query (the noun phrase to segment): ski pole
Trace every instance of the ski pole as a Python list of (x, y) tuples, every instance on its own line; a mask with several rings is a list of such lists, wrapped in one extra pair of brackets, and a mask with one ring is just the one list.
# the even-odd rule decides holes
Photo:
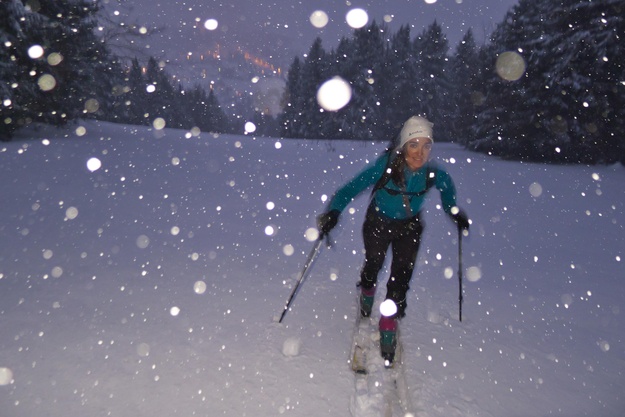
[(458, 224), (458, 260), (459, 264), (458, 268), (459, 290), (459, 321), (462, 322), (462, 315), (463, 293), (463, 278), (462, 255), (462, 229)]
[(311, 268), (311, 267), (319, 253), (323, 242), (324, 235), (320, 234), (314, 246), (309, 254), (305, 264), (296, 284), (285, 306), (280, 318), (278, 322), (281, 323), (289, 309), (297, 293), (301, 287)]

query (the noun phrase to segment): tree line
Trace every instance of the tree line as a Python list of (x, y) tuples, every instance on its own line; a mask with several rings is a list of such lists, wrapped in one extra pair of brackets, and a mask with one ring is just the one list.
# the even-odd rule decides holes
[(99, 36), (98, 15), (101, 11), (101, 3), (97, 1), (76, 0), (70, 1), (39, 0), (35, 1), (3, 0), (0, 4), (0, 132), (0, 139), (8, 140), (16, 129), (34, 122), (59, 126), (78, 118), (93, 118), (121, 123), (148, 125), (157, 117), (164, 118), (168, 127), (189, 129), (196, 126), (204, 131), (227, 132), (232, 128), (229, 119), (222, 109), (212, 88), (207, 91), (199, 85), (186, 90), (178, 83), (174, 83), (161, 64), (153, 56), (141, 65), (137, 57), (128, 64), (111, 52), (103, 36)]
[[(254, 121), (263, 128), (256, 134), (274, 133), (283, 137), (341, 139), (388, 140), (394, 137), (405, 120), (413, 114), (425, 115), (435, 123), (436, 141), (455, 141), (470, 149), (510, 159), (572, 163), (611, 163), (625, 160), (625, 67), (622, 62), (625, 42), (625, 6), (623, 0), (590, 1), (586, 0), (521, 0), (507, 14), (486, 43), (478, 46), (470, 29), (452, 53), (441, 25), (435, 22), (414, 36), (407, 24), (394, 33), (374, 21), (341, 40), (337, 47), (327, 52), (318, 38), (304, 57), (295, 57), (288, 71), (282, 113), (276, 118), (254, 112)], [(34, 122), (61, 125), (78, 118), (93, 118), (121, 123), (149, 125), (157, 117), (163, 118), (169, 127), (187, 128), (198, 127), (203, 131), (232, 132), (233, 124), (220, 105), (212, 88), (207, 91), (200, 86), (185, 89), (165, 72), (164, 65), (152, 57), (142, 63), (136, 58), (128, 62), (112, 53), (98, 23), (101, 1), (0, 0), (0, 138), (7, 140), (16, 129)], [(338, 111), (324, 111), (315, 98), (320, 84), (338, 75), (349, 83), (352, 93), (350, 102)]]
[[(452, 54), (440, 24), (435, 22), (413, 38), (407, 24), (392, 34), (386, 27), (375, 22), (354, 31), (352, 38), (343, 38), (335, 49), (326, 52), (317, 38), (304, 58), (295, 57), (289, 69), (283, 111), (279, 119), (282, 136), (304, 138), (343, 138), (369, 140), (390, 140), (398, 132), (403, 122), (414, 113), (424, 115), (434, 122), (436, 140), (460, 143), (470, 149), (510, 159), (564, 163), (625, 163), (625, 67), (622, 59), (625, 43), (625, 3), (621, 0), (590, 1), (584, 0), (522, 0), (508, 12), (485, 45), (477, 45), (470, 29)], [(316, 91), (322, 83), (337, 75), (350, 83), (352, 94), (349, 104), (337, 111), (324, 111), (317, 102)]]

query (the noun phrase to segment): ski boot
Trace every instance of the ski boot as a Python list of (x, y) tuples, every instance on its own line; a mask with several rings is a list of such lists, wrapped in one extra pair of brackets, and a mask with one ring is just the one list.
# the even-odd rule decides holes
[(382, 316), (379, 321), (380, 341), (381, 356), (382, 356), (386, 368), (392, 368), (395, 357), (397, 342), (398, 321), (395, 316), (388, 317)]
[(375, 288), (367, 289), (361, 287), (360, 304), (360, 309), (361, 317), (365, 318), (371, 316), (371, 314), (374, 302)]

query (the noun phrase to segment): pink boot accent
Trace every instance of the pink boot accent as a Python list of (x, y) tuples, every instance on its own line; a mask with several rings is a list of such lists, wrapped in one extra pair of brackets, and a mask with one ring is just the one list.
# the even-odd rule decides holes
[(365, 296), (372, 297), (376, 296), (375, 295), (376, 290), (375, 285), (373, 288), (367, 289), (361, 287), (361, 294)]
[(379, 325), (379, 330), (382, 331), (390, 331), (395, 332), (397, 329), (397, 319), (383, 316), (380, 318)]

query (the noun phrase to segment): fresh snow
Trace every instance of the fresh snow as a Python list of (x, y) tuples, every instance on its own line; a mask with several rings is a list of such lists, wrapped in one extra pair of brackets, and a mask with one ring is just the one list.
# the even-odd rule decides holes
[[(287, 140), (154, 129), (89, 121), (59, 129), (42, 126), (21, 131), (13, 142), (0, 144), (0, 175), (3, 183), (0, 216), (0, 413), (1, 417), (166, 416), (347, 416), (358, 394), (348, 360), (356, 308), (356, 284), (363, 257), (360, 230), (368, 193), (357, 199), (343, 215), (330, 249), (324, 248), (282, 324), (276, 322), (313, 244), (306, 236), (331, 193), (383, 150), (384, 144), (337, 141)], [(434, 156), (448, 167), (457, 184), (460, 204), (473, 220), (470, 236), (463, 239), (465, 295), (462, 323), (458, 321), (457, 238), (453, 225), (440, 209), (437, 192), (432, 192), (426, 209), (426, 232), (408, 300), (408, 314), (401, 324), (407, 389), (415, 417), (621, 416), (625, 409), (625, 290), (623, 270), (625, 253), (625, 171), (622, 166), (558, 166), (504, 161), (465, 150), (453, 144), (436, 144)]]

